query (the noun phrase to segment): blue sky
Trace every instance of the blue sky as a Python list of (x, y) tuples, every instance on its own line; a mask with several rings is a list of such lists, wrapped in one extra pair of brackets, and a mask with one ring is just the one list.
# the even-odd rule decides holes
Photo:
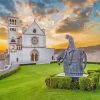
[[(38, 6), (36, 7), (41, 7), (45, 9), (55, 8), (61, 10), (63, 10), (65, 7), (63, 2), (62, 1), (64, 0), (0, 0), (0, 9), (1, 7), (0, 12), (0, 17), (2, 17), (7, 16), (12, 14), (13, 15), (17, 13), (15, 5), (15, 1), (18, 3), (22, 4), (23, 3), (29, 4), (29, 3), (33, 4), (31, 3), (35, 4), (34, 3)], [(98, 0), (98, 2), (97, 2), (92, 5), (92, 9), (93, 13), (90, 15), (93, 15), (89, 17), (93, 19), (93, 20), (100, 21), (100, 16), (97, 16), (96, 12), (97, 13), (96, 11), (100, 12), (100, 1)], [(49, 14), (47, 13), (45, 12), (45, 14)], [(79, 1), (78, 0), (75, 0), (75, 1)], [(83, 0), (79, 0), (80, 1), (81, 1)], [(21, 1), (23, 2), (20, 2)], [(34, 9), (33, 10), (34, 12)]]

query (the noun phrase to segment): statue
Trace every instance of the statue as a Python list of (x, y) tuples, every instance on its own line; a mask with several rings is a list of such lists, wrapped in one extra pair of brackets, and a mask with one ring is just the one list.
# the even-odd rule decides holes
[(69, 43), (68, 48), (57, 57), (57, 61), (59, 65), (63, 62), (65, 77), (67, 75), (73, 77), (78, 77), (83, 75), (84, 74), (84, 70), (86, 66), (87, 61), (87, 57), (85, 52), (83, 50), (75, 48), (75, 46), (74, 41), (72, 36), (68, 35), (66, 35), (66, 39), (68, 39)]

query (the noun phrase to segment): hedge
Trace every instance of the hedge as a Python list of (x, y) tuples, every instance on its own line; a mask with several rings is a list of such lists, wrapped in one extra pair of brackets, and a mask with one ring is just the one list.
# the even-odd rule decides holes
[(79, 89), (79, 81), (77, 79), (76, 81), (72, 81), (71, 84), (70, 90), (71, 89)]
[(0, 75), (0, 80), (2, 80), (2, 79), (7, 77), (17, 72), (20, 68), (20, 66), (16, 67), (15, 69), (11, 70), (8, 71), (1, 74)]
[(70, 89), (70, 87), (72, 79), (71, 78), (66, 76), (67, 77), (63, 77), (54, 76), (47, 78), (45, 81), (47, 86), (50, 87), (55, 88), (66, 89)]
[(89, 74), (97, 72), (100, 73), (100, 69), (96, 70), (88, 70), (87, 73)]
[(46, 79), (45, 82), (48, 87), (62, 89), (77, 89), (90, 91), (94, 90), (98, 87), (99, 83), (100, 73), (96, 72), (95, 72), (91, 74), (87, 77), (80, 77), (78, 80), (74, 81), (73, 81), (71, 77), (67, 76), (64, 77), (53, 75)]

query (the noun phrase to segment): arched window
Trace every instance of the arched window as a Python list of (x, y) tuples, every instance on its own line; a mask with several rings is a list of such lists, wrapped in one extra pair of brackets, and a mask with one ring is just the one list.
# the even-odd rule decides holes
[(19, 60), (17, 57), (16, 59), (17, 63)]
[(16, 24), (16, 19), (15, 21), (15, 26)]
[(10, 20), (10, 25), (12, 23), (10, 18), (9, 22)]
[(14, 25), (14, 19), (11, 19), (11, 24)]
[(52, 56), (52, 60), (54, 60), (54, 56)]
[(12, 31), (12, 28), (10, 28), (10, 31)]

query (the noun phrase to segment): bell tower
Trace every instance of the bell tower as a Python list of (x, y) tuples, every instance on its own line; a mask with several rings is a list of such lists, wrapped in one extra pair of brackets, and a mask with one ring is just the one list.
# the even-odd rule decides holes
[(12, 16), (8, 17), (8, 50), (10, 58), (10, 64), (15, 63), (17, 63), (17, 59), (16, 61), (17, 57), (17, 43), (18, 39), (17, 41), (18, 35), (18, 18), (16, 17), (10, 17)]

